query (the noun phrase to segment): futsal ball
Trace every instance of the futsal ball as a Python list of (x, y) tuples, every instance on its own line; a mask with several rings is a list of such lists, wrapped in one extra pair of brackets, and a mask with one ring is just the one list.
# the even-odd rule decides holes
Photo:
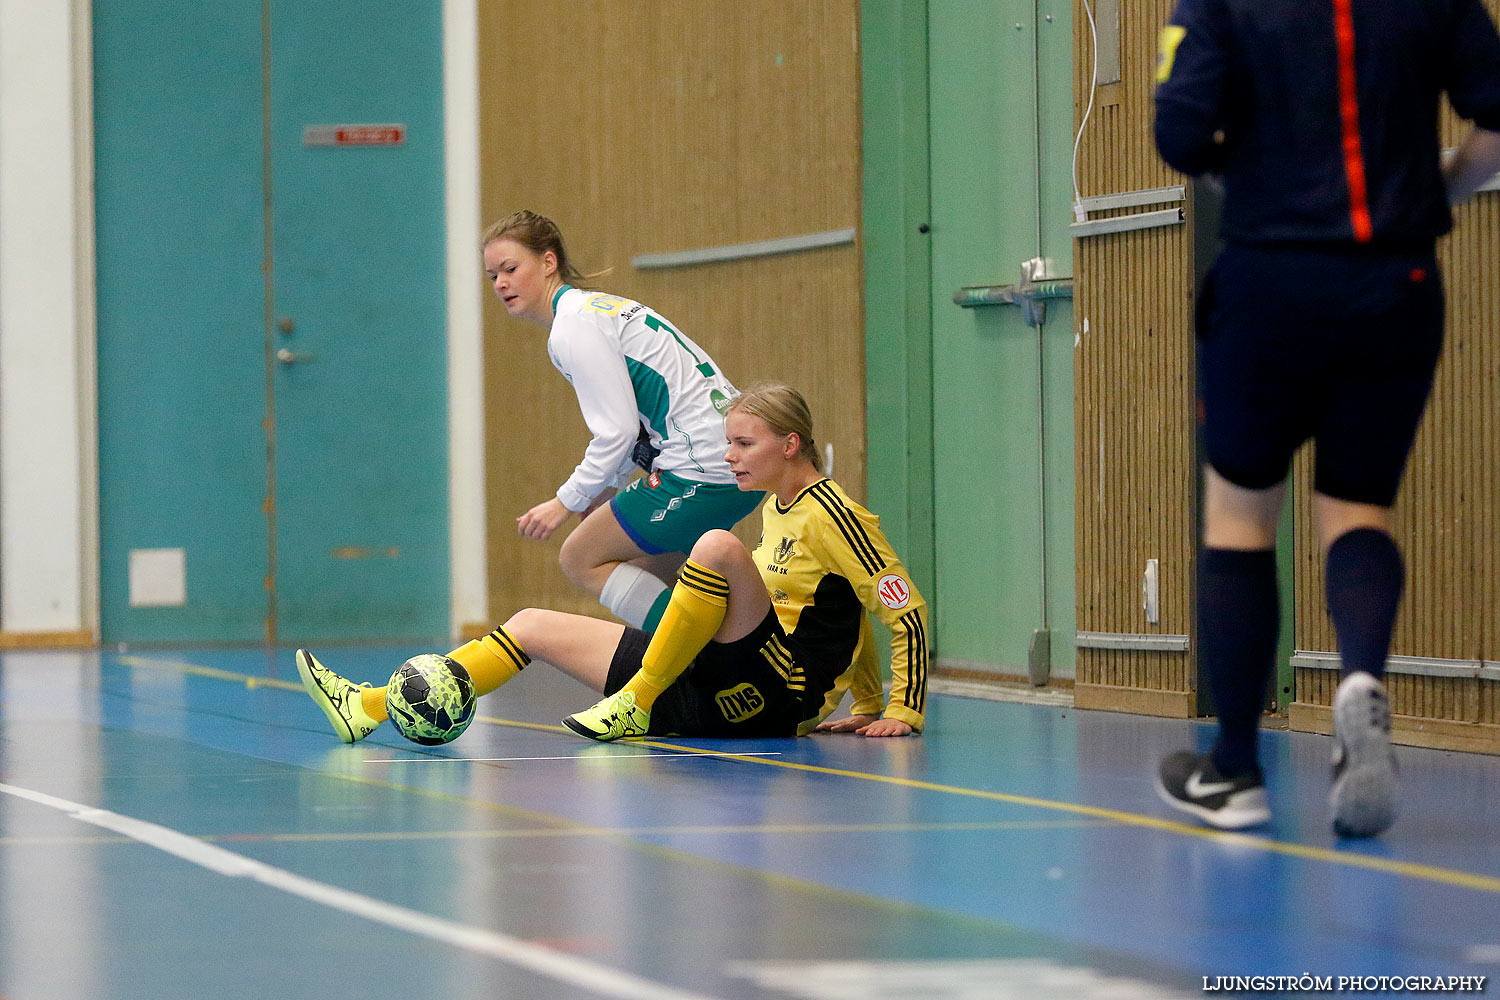
[(465, 668), (453, 659), (439, 654), (421, 654), (406, 661), (393, 674), (385, 690), (388, 715), (402, 736), (419, 744), (430, 746), (445, 744), (457, 738), (469, 725), (475, 713), (476, 699), (473, 682)]

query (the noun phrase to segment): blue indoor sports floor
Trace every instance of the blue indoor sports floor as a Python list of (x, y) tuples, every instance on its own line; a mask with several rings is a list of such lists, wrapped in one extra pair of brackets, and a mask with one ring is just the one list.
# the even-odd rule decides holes
[[(1404, 813), (1377, 842), (1338, 842), (1324, 818), (1330, 741), (1308, 733), (1265, 733), (1275, 823), (1250, 835), (1217, 834), (1181, 821), (1155, 798), (1151, 774), (1162, 753), (1210, 741), (1208, 725), (933, 693), (924, 737), (881, 741), (846, 735), (764, 741), (660, 740), (596, 746), (566, 733), (557, 721), (595, 696), (541, 663), (479, 704), (480, 718), (455, 744), (427, 750), (386, 728), (353, 747), (339, 743), (298, 684), (290, 649), (0, 653), (0, 999), (403, 997), (856, 998), (1191, 997), (1225, 977), (1491, 976), (1500, 968), (1500, 758), (1399, 747)], [(378, 684), (415, 648), (318, 648), (331, 668)]]

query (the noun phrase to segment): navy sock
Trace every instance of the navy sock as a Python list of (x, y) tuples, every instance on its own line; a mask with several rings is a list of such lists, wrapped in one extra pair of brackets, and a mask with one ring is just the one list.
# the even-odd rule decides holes
[(1199, 563), (1197, 656), (1209, 683), (1219, 721), (1219, 734), (1212, 753), (1215, 766), (1226, 778), (1259, 771), (1257, 744), (1260, 718), (1265, 706), (1279, 638), (1280, 612), (1274, 550), (1249, 551), (1208, 548), (1202, 552)]
[(1375, 528), (1358, 528), (1339, 536), (1329, 548), (1326, 563), (1326, 585), (1328, 609), (1336, 630), (1341, 658), (1341, 675), (1346, 677), (1353, 671), (1367, 671), (1378, 679), (1383, 677), (1395, 618), (1404, 584), (1404, 567), (1400, 551), (1389, 534)]

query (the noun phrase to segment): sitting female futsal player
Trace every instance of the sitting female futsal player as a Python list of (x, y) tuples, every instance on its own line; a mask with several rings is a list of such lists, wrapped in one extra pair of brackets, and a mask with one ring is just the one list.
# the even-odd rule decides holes
[[(742, 491), (771, 491), (764, 505), (762, 541), (752, 554), (730, 531), (710, 530), (691, 548), (656, 634), (597, 619), (540, 609), (524, 609), (491, 633), (448, 654), (467, 669), (479, 694), (491, 692), (514, 677), (536, 656), (607, 696), (598, 704), (563, 721), (573, 731), (599, 742), (644, 735), (769, 737), (820, 731), (852, 731), (868, 736), (904, 736), (923, 729), (928, 651), (925, 603), (871, 515), (821, 473), (808, 407), (796, 389), (766, 385), (736, 398), (727, 413), (727, 462)], [(357, 686), (327, 669), (303, 649), (296, 658), (307, 691), (346, 742), (363, 739), (386, 718), (385, 689)], [(893, 689), (884, 703), (867, 610), (891, 627)], [(847, 690), (854, 696), (850, 717), (825, 723)]]
[[(571, 264), (556, 224), (539, 214), (522, 210), (492, 224), (482, 238), (484, 265), (491, 284), (510, 315), (547, 329), (551, 363), (572, 383), (592, 438), (574, 472), (553, 496), (516, 518), (521, 536), (544, 541), (575, 512), (584, 518), (560, 548), (559, 564), (571, 581), (595, 595), (613, 614), (635, 626), (654, 631), (669, 598), (668, 585), (646, 567), (672, 574), (700, 534), (712, 528), (729, 528), (752, 511), (761, 498), (738, 491), (723, 461), (723, 409), (737, 392), (711, 357), (659, 314), (635, 301), (578, 287), (587, 279)], [(611, 498), (611, 492), (629, 480), (638, 466), (648, 474)], [(651, 558), (676, 553), (665, 563)]]

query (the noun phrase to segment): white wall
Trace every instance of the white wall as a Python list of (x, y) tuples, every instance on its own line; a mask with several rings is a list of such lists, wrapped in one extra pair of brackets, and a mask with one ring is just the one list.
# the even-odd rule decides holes
[(444, 7), (444, 94), (448, 297), (450, 538), (452, 590), (452, 625), (455, 635), (465, 626), (488, 621), (483, 421), (482, 326), (481, 302), (484, 291), (478, 246), (484, 222), (480, 215), (477, 50), (477, 0), (446, 0)]
[[(89, 86), (76, 78), (75, 65), (88, 66), (86, 32), (75, 32), (75, 22), (87, 25), (88, 4), (38, 3), (33, 0), (0, 0), (0, 629), (10, 634), (95, 629), (97, 567), (94, 534), (93, 377), (91, 208), (86, 170), (92, 154), (80, 147), (76, 125), (91, 118)], [(75, 60), (75, 41), (81, 33), (84, 59)]]
[[(91, 1), (0, 0), (0, 632), (7, 635), (83, 631), (98, 636), (98, 550), (92, 170)], [(485, 555), (480, 274), (476, 244), (480, 230), (477, 133), (476, 0), (444, 0), (444, 18), (449, 312), (452, 617), (454, 628), (488, 619)]]

